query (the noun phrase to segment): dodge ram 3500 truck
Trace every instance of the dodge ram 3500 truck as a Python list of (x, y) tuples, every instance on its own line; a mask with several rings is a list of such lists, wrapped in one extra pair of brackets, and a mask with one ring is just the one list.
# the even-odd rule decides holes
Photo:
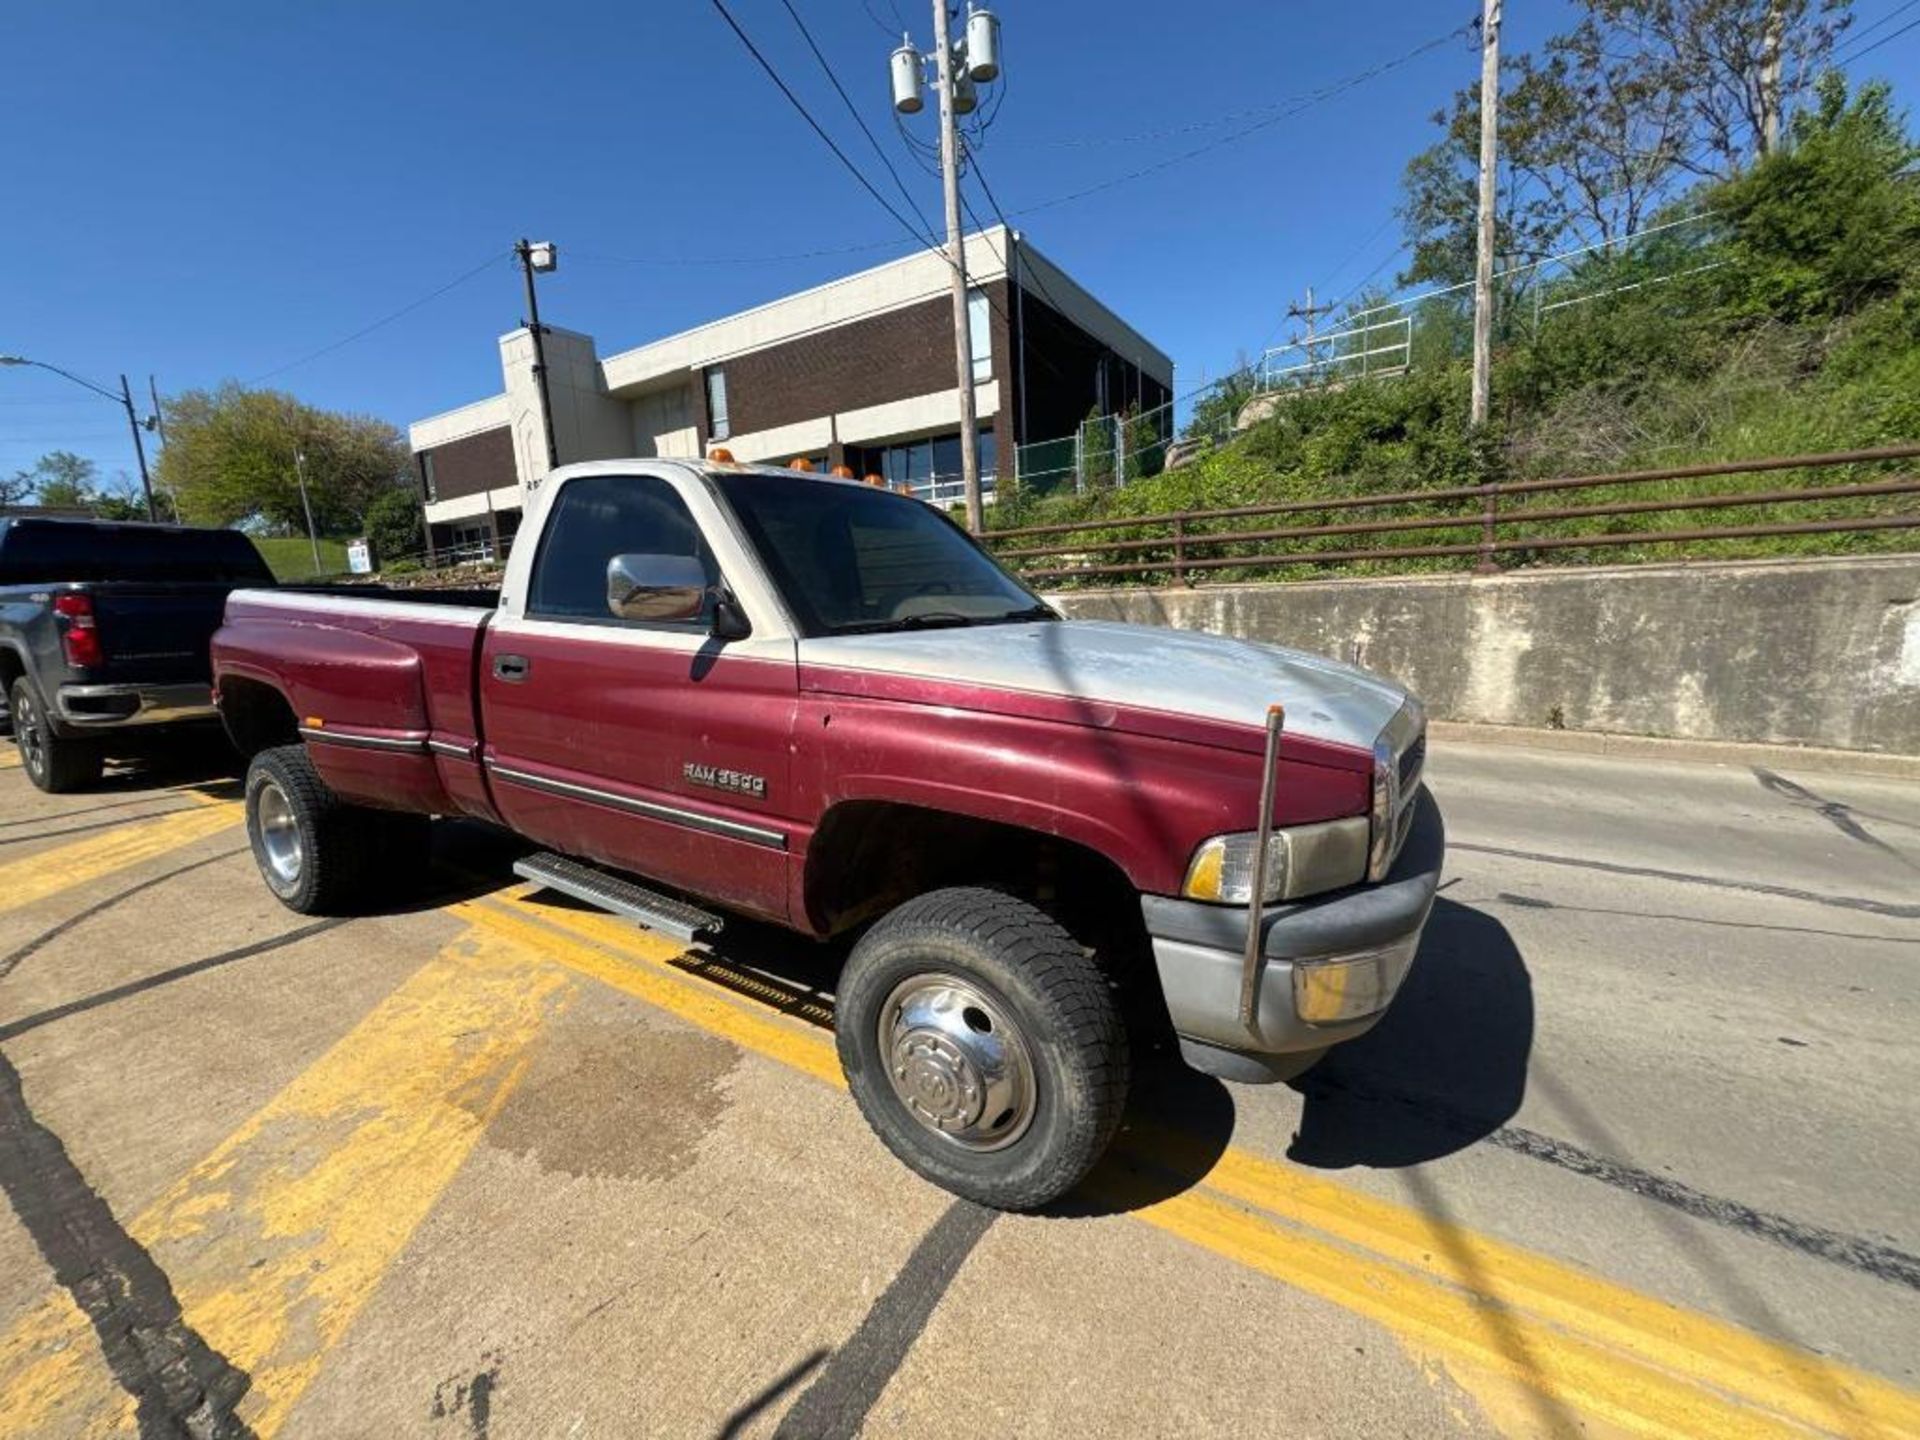
[(235, 591), (212, 646), (218, 705), (232, 738), (251, 759), (245, 809), (252, 849), (272, 893), (302, 914), (361, 907), (378, 884), (417, 863), (422, 816), (469, 816), (510, 828), (545, 849), (516, 867), (525, 876), (685, 940), (719, 929), (724, 911), (759, 917), (814, 937), (857, 936), (835, 986), (836, 1045), (853, 1094), (879, 1138), (921, 1175), (961, 1195), (1005, 1209), (1040, 1206), (1075, 1185), (1099, 1157), (1122, 1117), (1131, 1036), (1156, 1023), (1194, 1067), (1233, 1080), (1285, 1079), (1377, 1022), (1409, 967), (1434, 896), (1444, 843), (1439, 814), (1421, 786), (1425, 720), (1401, 688), (1355, 668), (1276, 647), (1165, 629), (1062, 620), (941, 513), (918, 500), (841, 479), (723, 462), (653, 460), (573, 464), (534, 486), (500, 592)]

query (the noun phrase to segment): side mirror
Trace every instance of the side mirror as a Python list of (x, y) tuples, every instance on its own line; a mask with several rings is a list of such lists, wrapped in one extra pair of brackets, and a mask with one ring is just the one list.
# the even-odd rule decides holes
[(624, 620), (683, 623), (698, 621), (707, 607), (709, 588), (705, 567), (692, 556), (649, 554), (625, 554), (613, 556), (607, 567), (607, 604), (611, 615)]

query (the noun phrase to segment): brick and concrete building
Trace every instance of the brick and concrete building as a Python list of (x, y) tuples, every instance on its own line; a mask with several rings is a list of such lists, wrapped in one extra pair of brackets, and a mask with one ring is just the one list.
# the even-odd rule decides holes
[[(955, 385), (950, 272), (942, 256), (921, 252), (617, 354), (599, 357), (592, 337), (549, 325), (544, 342), (559, 462), (638, 456), (694, 456), (723, 444), (740, 460), (779, 462), (805, 457), (821, 468), (844, 464), (943, 502), (959, 499), (959, 393)], [(1016, 233), (998, 226), (966, 237), (975, 387), (984, 489), (1014, 475), (1018, 445), (1070, 435), (1088, 414), (1155, 410), (1171, 399), (1172, 361)], [(517, 529), (523, 485), (546, 474), (548, 454), (528, 329), (520, 328), (500, 340), (502, 393), (413, 424), (410, 431), (435, 548), (498, 545)]]

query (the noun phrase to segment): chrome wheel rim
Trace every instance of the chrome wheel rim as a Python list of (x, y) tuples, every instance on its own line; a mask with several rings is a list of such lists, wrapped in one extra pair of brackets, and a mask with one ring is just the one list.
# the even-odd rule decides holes
[(289, 889), (298, 884), (304, 864), (304, 849), (293, 807), (278, 785), (270, 780), (264, 783), (257, 794), (254, 819), (260, 854), (272, 877)]
[(32, 774), (41, 775), (45, 768), (45, 744), (36, 707), (24, 691), (16, 691), (14, 720), (16, 740), (24, 763)]
[(924, 1128), (969, 1151), (994, 1151), (1016, 1142), (1031, 1124), (1036, 1104), (1036, 1084), (1029, 1046), (1003, 1005), (974, 984), (949, 973), (918, 974), (895, 987), (880, 1010), (877, 1038), (890, 1085), (903, 1108)]

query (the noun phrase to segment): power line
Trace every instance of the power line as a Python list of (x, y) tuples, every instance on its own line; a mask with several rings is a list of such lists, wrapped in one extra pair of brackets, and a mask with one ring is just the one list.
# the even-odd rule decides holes
[(843, 87), (815, 41), (813, 36), (790, 0), (781, 0), (782, 5), (800, 32), (814, 58), (873, 150), (916, 218), (920, 220), (923, 232), (930, 238), (934, 232), (932, 226)]
[(1893, 19), (1913, 8), (1915, 4), (1920, 4), (1920, 0), (1904, 0), (1875, 21), (1849, 37), (1847, 41), (1848, 45), (1856, 44)]
[(1472, 32), (1478, 25), (1477, 19), (1431, 39), (1405, 53), (1323, 87), (1295, 101), (1286, 103), (1287, 108), (1224, 136), (1137, 169), (1081, 189), (1021, 207), (1017, 213), (1030, 214), (1106, 191), (1185, 163), (1271, 127), (1303, 111), (1403, 65), (1428, 52)]
[(917, 230), (879, 191), (855, 165), (788, 86), (740, 25), (722, 0), (710, 0), (713, 6), (759, 66), (773, 82), (794, 109), (860, 186), (913, 237), (930, 248), (934, 248), (930, 239)]
[(340, 339), (293, 360), (255, 376), (245, 383), (255, 385), (338, 350), (376, 331), (418, 309), (470, 280), (506, 257), (508, 252), (496, 251), (481, 262), (444, 285)]
[(1836, 60), (1835, 64), (1852, 64), (1864, 56), (1920, 26), (1920, 19), (1916, 19), (1884, 36), (1863, 48), (1854, 50)]

